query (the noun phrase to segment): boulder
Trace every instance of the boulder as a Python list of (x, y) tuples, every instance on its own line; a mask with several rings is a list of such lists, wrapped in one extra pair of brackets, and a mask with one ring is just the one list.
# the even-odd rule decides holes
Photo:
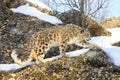
[[(81, 19), (79, 11), (75, 10), (69, 10), (69, 11), (59, 14), (55, 15), (60, 19), (61, 19), (64, 24), (66, 24), (70, 23), (75, 24), (81, 26)], [(92, 37), (93, 36), (110, 36), (111, 34), (111, 33), (107, 31), (99, 24), (94, 20), (89, 18), (88, 21), (88, 29), (90, 32)]]

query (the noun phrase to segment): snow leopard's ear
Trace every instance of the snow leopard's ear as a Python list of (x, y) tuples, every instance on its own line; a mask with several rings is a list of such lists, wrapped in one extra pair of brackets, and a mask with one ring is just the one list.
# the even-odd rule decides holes
[(79, 32), (84, 33), (85, 30), (83, 29)]

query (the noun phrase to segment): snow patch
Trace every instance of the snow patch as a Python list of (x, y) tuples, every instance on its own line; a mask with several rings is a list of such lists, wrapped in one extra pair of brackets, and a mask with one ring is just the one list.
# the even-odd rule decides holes
[(113, 46), (115, 47), (106, 48), (102, 48), (106, 53), (109, 57), (110, 61), (114, 63), (115, 65), (120, 66), (120, 47), (117, 47)]
[(33, 7), (29, 6), (29, 4), (24, 5), (20, 6), (17, 8), (11, 8), (12, 11), (16, 13), (21, 13), (27, 15), (36, 17), (41, 20), (54, 24), (62, 24), (62, 21), (56, 17), (54, 16), (49, 15), (45, 13), (40, 12), (40, 11)]
[[(65, 54), (68, 55), (70, 57), (75, 57), (83, 54), (89, 51), (89, 49), (83, 49), (79, 50), (68, 52)], [(46, 58), (50, 61), (63, 57), (60, 55), (50, 58)]]
[(33, 62), (29, 63), (29, 64), (25, 66), (21, 66), (17, 64), (0, 64), (0, 71), (8, 71), (20, 69), (27, 66), (32, 65), (35, 63)]
[(111, 62), (113, 62), (115, 65), (120, 66), (120, 59), (119, 61), (120, 57), (120, 52), (119, 54), (120, 50), (120, 47), (112, 46), (112, 42), (113, 43), (120, 41), (120, 37), (119, 36), (120, 32), (120, 28), (113, 28), (109, 29), (106, 29), (112, 33), (112, 35), (108, 37), (105, 36), (93, 37), (92, 38), (89, 42), (93, 44), (96, 44), (104, 50), (108, 56)]
[(89, 49), (82, 49), (80, 50), (79, 50), (74, 51), (70, 52), (65, 53), (71, 57), (75, 57), (85, 53), (89, 51)]

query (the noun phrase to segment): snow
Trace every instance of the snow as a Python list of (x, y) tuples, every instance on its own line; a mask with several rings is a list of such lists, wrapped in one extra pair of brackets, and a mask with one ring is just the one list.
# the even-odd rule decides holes
[(21, 68), (23, 68), (17, 64), (0, 64), (0, 70), (3, 71), (15, 70)]
[(37, 5), (42, 8), (45, 8), (52, 11), (53, 10), (46, 5), (40, 1), (38, 0), (26, 0), (26, 1)]
[(109, 57), (109, 60), (115, 64), (116, 66), (120, 66), (120, 47), (114, 47), (116, 46), (112, 47), (114, 46), (107, 48), (103, 48), (103, 49)]
[(36, 17), (41, 20), (52, 23), (53, 24), (62, 24), (62, 21), (56, 17), (54, 16), (49, 15), (45, 13), (40, 12), (40, 11), (33, 7), (29, 6), (29, 4), (24, 5), (20, 6), (17, 8), (11, 8), (12, 11), (16, 13), (21, 13), (27, 15), (33, 16)]
[(80, 49), (82, 50), (78, 50), (66, 53), (66, 55), (71, 56), (69, 57), (73, 57), (78, 56), (87, 52), (88, 51), (90, 50), (88, 49)]
[(33, 62), (29, 63), (29, 64), (25, 66), (21, 66), (17, 64), (0, 64), (0, 71), (7, 71), (16, 70), (30, 65), (34, 64), (34, 62)]
[[(87, 52), (88, 51), (90, 50), (88, 49), (80, 49), (82, 50), (78, 50), (69, 52), (66, 53), (67, 56), (72, 57), (78, 56), (83, 54)], [(48, 58), (49, 61), (51, 61), (55, 59), (61, 58), (63, 56), (59, 55), (51, 58)]]
[[(15, 63), (16, 64), (0, 64), (0, 71), (8, 71), (15, 70), (26, 67), (27, 66), (35, 64), (33, 63), (35, 62), (30, 62), (30, 63), (24, 66), (21, 66)], [(82, 54), (83, 54), (89, 50), (90, 49), (80, 49), (82, 50), (78, 50), (66, 53), (68, 56), (73, 57), (78, 56)], [(46, 58), (50, 61), (63, 57), (60, 55), (50, 58)]]
[(95, 44), (96, 44), (101, 47), (104, 48), (105, 46), (105, 48), (107, 47), (111, 47), (111, 44), (116, 42), (120, 41), (120, 37), (118, 37), (118, 34), (120, 34), (120, 28), (114, 28), (110, 29), (107, 29), (108, 31), (112, 33), (113, 34), (109, 37), (104, 36), (92, 37), (92, 39), (88, 42)]
[(119, 36), (120, 32), (120, 28), (114, 28), (110, 29), (106, 29), (112, 33), (112, 36), (108, 37), (102, 36), (98, 37), (94, 37), (88, 42), (95, 44), (96, 44), (104, 50), (108, 56), (111, 62), (113, 62), (115, 65), (120, 66), (120, 59), (119, 61), (120, 57), (120, 47), (113, 46), (110, 44), (120, 41), (120, 37)]

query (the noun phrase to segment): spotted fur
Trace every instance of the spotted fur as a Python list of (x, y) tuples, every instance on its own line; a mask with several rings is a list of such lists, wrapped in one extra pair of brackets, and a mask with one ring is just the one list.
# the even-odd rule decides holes
[[(49, 28), (45, 28), (45, 29), (35, 33), (35, 35), (34, 33), (28, 42), (24, 45), (23, 49), (20, 49), (23, 51), (19, 51), (13, 50), (13, 51), (11, 55), (11, 56), (15, 62), (21, 65), (25, 65), (29, 63), (33, 59), (37, 61), (35, 62), (41, 61), (43, 63), (47, 62), (47, 60), (43, 58), (50, 48), (54, 46), (58, 46), (60, 50), (60, 54), (63, 56), (65, 56), (65, 53), (67, 45), (71, 44), (75, 44), (79, 46), (86, 47), (84, 46), (93, 47), (93, 45), (88, 43), (87, 44), (87, 40), (90, 40), (90, 33), (86, 30), (76, 25), (70, 24), (68, 24), (64, 26), (54, 26)], [(25, 55), (28, 57), (25, 58), (21, 58)], [(19, 56), (18, 56), (18, 53), (23, 55)]]

